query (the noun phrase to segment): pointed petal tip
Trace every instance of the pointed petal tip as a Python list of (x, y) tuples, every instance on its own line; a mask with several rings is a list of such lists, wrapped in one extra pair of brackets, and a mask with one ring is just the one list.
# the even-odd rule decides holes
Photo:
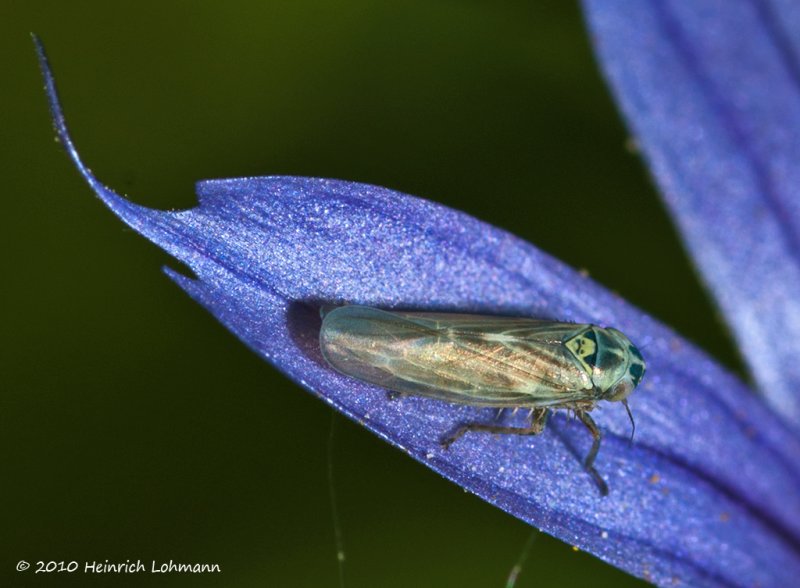
[(83, 163), (71, 138), (67, 128), (55, 81), (44, 46), (41, 40), (35, 33), (31, 33), (40, 68), (44, 81), (44, 86), (51, 114), (53, 125), (57, 135), (57, 140), (63, 145), (69, 156), (82, 176), (104, 201), (107, 192), (117, 198), (121, 198), (103, 186)]
[(145, 211), (149, 209), (134, 204), (102, 184), (82, 161), (69, 133), (59, 96), (55, 80), (44, 45), (40, 37), (34, 33), (31, 34), (44, 82), (44, 89), (46, 94), (57, 141), (61, 143), (78, 171), (101, 200), (113, 211), (127, 222), (138, 211)]
[(108, 207), (113, 212), (130, 227), (167, 251), (182, 260), (186, 258), (185, 251), (170, 232), (170, 224), (174, 230), (174, 220), (171, 213), (151, 209), (134, 203), (102, 184), (83, 162), (73, 142), (68, 129), (58, 93), (55, 80), (44, 45), (38, 35), (31, 33), (40, 68), (44, 81), (44, 88), (48, 102), (57, 141), (61, 143), (76, 168), (95, 193)]

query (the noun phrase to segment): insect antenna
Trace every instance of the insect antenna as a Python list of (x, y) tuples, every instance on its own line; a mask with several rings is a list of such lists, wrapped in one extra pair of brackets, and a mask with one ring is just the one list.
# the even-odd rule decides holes
[(630, 408), (628, 404), (627, 399), (621, 401), (626, 410), (632, 425), (632, 430), (630, 438), (630, 442), (632, 443), (634, 438), (635, 430), (636, 428), (634, 419)]

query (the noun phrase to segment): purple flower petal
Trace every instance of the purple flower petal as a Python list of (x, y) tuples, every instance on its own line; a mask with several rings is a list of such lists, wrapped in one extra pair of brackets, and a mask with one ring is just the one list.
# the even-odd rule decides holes
[[(169, 275), (253, 350), (328, 403), (436, 471), (506, 511), (629, 572), (660, 584), (788, 586), (800, 573), (800, 442), (744, 385), (674, 333), (598, 285), (512, 235), (443, 206), (378, 187), (340, 181), (285, 176), (208, 181), (198, 184), (200, 206), (186, 211), (162, 212), (135, 205), (101, 185), (81, 162), (67, 134), (49, 69), (39, 48), (56, 129), (77, 167), (106, 205), (128, 225), (188, 265), (196, 275), (193, 279), (167, 269)], [(470, 434), (445, 451), (438, 441), (462, 421), (494, 418), (494, 412), (412, 397), (389, 402), (384, 391), (333, 372), (322, 359), (318, 345), (319, 305), (334, 302), (545, 317), (617, 326), (642, 347), (649, 363), (646, 380), (630, 401), (639, 425), (635, 444), (628, 443), (629, 425), (623, 408), (610, 405), (594, 413), (606, 436), (596, 464), (611, 490), (604, 499), (580, 464), (591, 442), (582, 426), (558, 413), (545, 433), (535, 438)]]
[(723, 312), (763, 395), (800, 432), (800, 251), (800, 80), (800, 4), (782, 1), (720, 0), (705, 2), (585, 0), (586, 10), (601, 63), (631, 128), (640, 143), (686, 243)]

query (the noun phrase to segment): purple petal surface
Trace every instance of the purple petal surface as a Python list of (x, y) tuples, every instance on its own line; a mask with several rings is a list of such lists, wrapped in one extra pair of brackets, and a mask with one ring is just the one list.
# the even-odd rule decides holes
[(645, 154), (667, 204), (701, 273), (724, 313), (742, 353), (763, 395), (800, 432), (800, 301), (800, 52), (800, 4), (786, 1), (721, 0), (696, 2), (666, 1), (585, 0), (586, 12), (600, 61), (630, 127)]
[[(68, 136), (43, 53), (41, 58), (57, 132), (77, 167), (104, 203), (125, 223), (192, 268), (194, 279), (167, 269), (174, 280), (257, 353), (325, 401), (429, 467), (500, 508), (631, 573), (662, 585), (786, 586), (800, 574), (800, 442), (743, 384), (665, 327), (585, 277), (510, 234), (443, 206), (382, 188), (341, 181), (288, 177), (267, 177), (209, 181), (198, 184), (200, 205), (188, 211), (162, 212), (135, 205), (101, 185), (81, 162)], [(318, 345), (319, 305), (338, 302), (394, 307), (531, 316), (611, 325), (624, 331), (643, 349), (649, 363), (646, 379), (631, 401), (638, 425), (636, 443), (628, 443), (629, 425), (623, 408), (608, 406), (594, 413), (606, 436), (596, 464), (611, 490), (604, 499), (580, 464), (592, 441), (582, 425), (559, 414), (552, 418), (546, 432), (536, 438), (471, 434), (444, 451), (438, 441), (462, 421), (496, 418), (493, 412), (416, 397), (387, 401), (385, 391), (335, 373), (323, 362)]]

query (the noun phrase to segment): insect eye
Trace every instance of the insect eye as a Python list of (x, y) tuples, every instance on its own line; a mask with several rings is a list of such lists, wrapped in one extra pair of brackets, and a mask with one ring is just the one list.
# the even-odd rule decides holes
[(642, 363), (635, 363), (630, 366), (629, 371), (634, 387), (638, 386), (644, 374), (645, 369)]
[(609, 401), (622, 401), (632, 392), (636, 385), (627, 378), (623, 377), (620, 381), (611, 388), (606, 398)]

